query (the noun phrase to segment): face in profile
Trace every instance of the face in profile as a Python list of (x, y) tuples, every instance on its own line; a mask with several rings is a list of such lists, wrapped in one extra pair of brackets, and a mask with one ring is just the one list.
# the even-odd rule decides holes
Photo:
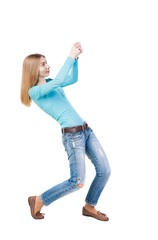
[(46, 58), (42, 56), (40, 59), (39, 70), (39, 78), (44, 78), (49, 76), (50, 72), (50, 67), (47, 63), (47, 62)]

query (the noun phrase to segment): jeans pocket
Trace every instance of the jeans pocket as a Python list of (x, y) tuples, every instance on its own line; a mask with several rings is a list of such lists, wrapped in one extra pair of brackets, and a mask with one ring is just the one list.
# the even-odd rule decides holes
[(62, 138), (63, 144), (65, 148), (65, 150), (77, 147), (77, 146), (81, 146), (82, 144), (82, 142), (83, 132), (78, 132), (76, 133), (69, 133), (63, 134)]

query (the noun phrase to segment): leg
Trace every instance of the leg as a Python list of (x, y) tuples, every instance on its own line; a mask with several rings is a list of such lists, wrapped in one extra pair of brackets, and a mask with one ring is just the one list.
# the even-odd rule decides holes
[(97, 203), (100, 196), (108, 180), (111, 173), (111, 171), (109, 163), (105, 153), (102, 147), (97, 138), (92, 130), (90, 130), (89, 137), (87, 140), (86, 147), (86, 153), (89, 158), (95, 167), (96, 173), (96, 175), (91, 185), (88, 193), (86, 197), (86, 203), (90, 205), (95, 206)]
[(98, 212), (95, 208), (95, 207), (102, 192), (109, 178), (111, 172), (108, 160), (104, 151), (101, 145), (96, 137), (94, 133), (91, 129), (88, 129), (87, 134), (88, 136), (86, 144), (86, 153), (89, 158), (94, 165), (95, 166), (96, 174), (96, 175), (91, 185), (87, 195), (86, 198), (86, 204), (84, 207), (87, 211), (93, 214), (98, 214)]
[(45, 192), (41, 195), (42, 203), (43, 201), (44, 205), (48, 205), (52, 203), (54, 201), (68, 194), (77, 190), (83, 185), (80, 184), (84, 184), (85, 174), (85, 152), (83, 146), (84, 146), (83, 142), (82, 144), (83, 138), (82, 134), (78, 133), (73, 134), (65, 133), (67, 134), (63, 134), (63, 143), (68, 156), (70, 171), (70, 179), (67, 180), (53, 187)]
[(63, 134), (63, 143), (68, 156), (69, 163), (70, 169), (70, 178), (67, 180), (57, 185), (46, 191), (42, 194), (40, 196), (34, 197), (34, 205), (33, 210), (34, 214), (41, 211), (41, 209), (44, 205), (47, 206), (56, 200), (83, 187), (85, 179), (85, 145), (84, 134), (81, 132), (73, 134)]

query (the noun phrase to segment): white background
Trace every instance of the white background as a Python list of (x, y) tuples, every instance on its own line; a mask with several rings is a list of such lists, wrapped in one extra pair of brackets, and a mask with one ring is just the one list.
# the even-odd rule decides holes
[[(111, 240), (118, 239), (125, 240), (144, 239), (158, 240), (158, 233), (156, 228), (158, 224), (157, 164), (158, 158), (158, 118), (157, 114), (158, 104), (157, 88), (158, 72), (158, 9), (156, 0), (107, 0), (88, 0), (60, 0), (54, 1), (29, 0), (25, 1), (15, 0), (5, 0), (0, 7), (0, 82), (1, 86), (0, 97), (1, 122), (0, 129), (1, 148), (0, 155), (0, 183), (1, 225), (0, 238), (5, 240), (12, 239), (37, 239), (41, 240), (45, 238), (54, 239), (106, 239)], [(88, 122), (95, 132), (103, 146), (110, 162), (112, 173), (108, 183), (101, 196), (97, 207), (101, 212), (106, 212), (110, 219), (110, 222), (101, 222), (91, 218), (82, 217), (81, 212), (85, 197), (94, 174), (94, 168), (86, 158), (87, 174), (86, 182), (83, 189), (53, 203), (48, 207), (42, 208), (46, 215), (45, 220), (37, 221), (31, 218), (27, 201), (28, 196), (39, 194), (56, 184), (68, 178), (69, 174), (68, 161), (61, 140), (60, 128), (57, 123), (33, 104), (29, 109), (20, 103), (20, 90), (22, 62), (26, 55), (37, 52), (45, 55), (51, 68), (51, 77), (54, 77), (64, 62), (72, 45), (75, 41), (81, 41), (84, 51), (79, 60), (79, 83), (64, 89), (68, 97), (82, 117)]]

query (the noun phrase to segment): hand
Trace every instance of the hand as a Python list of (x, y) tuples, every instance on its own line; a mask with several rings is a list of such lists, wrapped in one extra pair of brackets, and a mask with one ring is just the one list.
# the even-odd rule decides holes
[(83, 51), (83, 50), (81, 46), (80, 42), (75, 42), (77, 43), (74, 43), (70, 51), (70, 57), (74, 58), (74, 59), (78, 58), (78, 57)]
[(80, 42), (76, 42), (75, 45), (80, 51), (80, 54), (83, 53), (83, 50)]

